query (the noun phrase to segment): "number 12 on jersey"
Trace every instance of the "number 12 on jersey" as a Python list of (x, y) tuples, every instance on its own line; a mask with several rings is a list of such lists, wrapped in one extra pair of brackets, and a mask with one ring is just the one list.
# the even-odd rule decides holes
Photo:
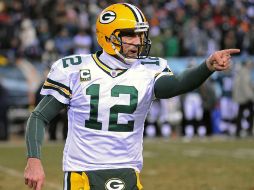
[[(134, 120), (129, 120), (128, 123), (124, 124), (119, 124), (117, 123), (118, 119), (118, 114), (121, 113), (129, 114), (133, 114), (137, 107), (138, 97), (138, 92), (137, 90), (134, 86), (116, 85), (111, 89), (111, 97), (119, 97), (120, 94), (129, 94), (130, 99), (129, 104), (130, 105), (117, 105), (117, 104), (110, 107), (109, 119), (108, 128), (109, 131), (122, 132), (132, 132), (134, 127)], [(100, 84), (93, 84), (86, 89), (86, 94), (91, 96), (90, 103), (90, 115), (89, 120), (86, 120), (85, 127), (92, 129), (101, 130), (102, 130), (102, 122), (98, 122), (98, 109), (100, 102)]]

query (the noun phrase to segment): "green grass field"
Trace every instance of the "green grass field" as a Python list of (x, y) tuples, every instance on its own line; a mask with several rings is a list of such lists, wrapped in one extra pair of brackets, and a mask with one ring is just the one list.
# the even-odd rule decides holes
[[(144, 144), (144, 167), (140, 177), (145, 190), (254, 190), (254, 139), (236, 139), (214, 138), (202, 140), (195, 139), (187, 143), (180, 139), (167, 140), (159, 138), (154, 139), (145, 139)], [(23, 171), (26, 162), (24, 141), (12, 141), (7, 143), (0, 143), (0, 190), (24, 190), (28, 189), (23, 182)], [(44, 187), (45, 190), (60, 190), (62, 185), (61, 154), (62, 156), (63, 143), (49, 143), (45, 142), (43, 149), (43, 162), (46, 175), (46, 183)]]

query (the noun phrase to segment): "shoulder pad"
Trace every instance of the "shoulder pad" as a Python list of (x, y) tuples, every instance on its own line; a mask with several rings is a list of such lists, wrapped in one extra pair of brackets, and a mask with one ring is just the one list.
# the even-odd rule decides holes
[(143, 65), (150, 69), (160, 71), (158, 72), (163, 72), (166, 68), (166, 70), (170, 70), (167, 63), (167, 60), (159, 57), (149, 57), (147, 58), (142, 60), (141, 63)]
[[(92, 56), (88, 55), (70, 55), (72, 56), (67, 56), (57, 60), (52, 66), (52, 68), (58, 68), (60, 70), (72, 70), (79, 69), (79, 65), (80, 67), (82, 63), (86, 62), (85, 60), (90, 57)], [(74, 66), (76, 67), (73, 67)]]
[(164, 59), (159, 57), (149, 57), (147, 58), (142, 60), (141, 63), (143, 65), (154, 66), (163, 67), (167, 66), (167, 60)]

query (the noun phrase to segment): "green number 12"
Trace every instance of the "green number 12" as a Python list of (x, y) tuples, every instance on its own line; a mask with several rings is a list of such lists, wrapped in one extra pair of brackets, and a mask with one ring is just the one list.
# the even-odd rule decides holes
[[(129, 132), (133, 131), (134, 125), (134, 120), (129, 120), (128, 123), (124, 124), (117, 124), (118, 117), (118, 113), (120, 113), (133, 114), (137, 107), (138, 97), (138, 93), (137, 89), (133, 86), (115, 85), (111, 90), (111, 96), (114, 97), (119, 97), (120, 94), (129, 94), (130, 96), (130, 101), (129, 105), (113, 105), (110, 109), (109, 121), (109, 125), (108, 129), (109, 131), (124, 132)], [(98, 121), (98, 111), (99, 99), (100, 85), (98, 84), (93, 84), (86, 89), (86, 94), (91, 96), (90, 105), (90, 116), (89, 120), (86, 120), (86, 122), (85, 127), (93, 129), (100, 130), (102, 129), (102, 122)]]

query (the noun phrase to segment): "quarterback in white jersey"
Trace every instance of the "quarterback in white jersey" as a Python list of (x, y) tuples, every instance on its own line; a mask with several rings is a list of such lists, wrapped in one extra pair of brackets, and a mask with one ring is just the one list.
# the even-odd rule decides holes
[(67, 106), (68, 110), (68, 133), (63, 155), (63, 169), (65, 173), (64, 182), (64, 190), (98, 190), (102, 189), (133, 190), (142, 189), (139, 179), (139, 174), (142, 168), (143, 160), (142, 156), (144, 121), (152, 101), (156, 98), (160, 99), (172, 97), (187, 92), (196, 88), (200, 85), (216, 70), (224, 70), (228, 68), (230, 63), (230, 54), (240, 52), (236, 49), (217, 51), (199, 66), (188, 70), (176, 77), (169, 68), (166, 60), (148, 56), (151, 44), (148, 34), (149, 26), (142, 12), (135, 6), (126, 3), (112, 4), (101, 12), (96, 23), (96, 33), (98, 42), (103, 50), (91, 55), (74, 55), (60, 59), (53, 64), (41, 92), (45, 96), (32, 113), (27, 123), (26, 138), (28, 158), (24, 174), (25, 182), (29, 187), (40, 190), (44, 181), (44, 173), (40, 158), (40, 151), (44, 133), (44, 128), (61, 109)]
[(164, 59), (154, 58), (147, 58), (133, 62), (131, 67), (127, 69), (124, 68), (116, 70), (103, 63), (114, 63), (113, 67), (117, 65), (122, 65), (120, 61), (104, 52), (99, 52), (92, 55), (75, 55), (61, 59), (54, 64), (42, 89), (42, 95), (51, 95), (64, 104), (69, 105), (68, 113), (69, 129), (64, 152), (63, 167), (64, 171), (73, 171), (92, 170), (131, 167), (140, 172), (142, 165), (142, 147), (143, 127), (146, 115), (154, 97), (153, 89), (156, 75), (161, 74), (173, 75)]

